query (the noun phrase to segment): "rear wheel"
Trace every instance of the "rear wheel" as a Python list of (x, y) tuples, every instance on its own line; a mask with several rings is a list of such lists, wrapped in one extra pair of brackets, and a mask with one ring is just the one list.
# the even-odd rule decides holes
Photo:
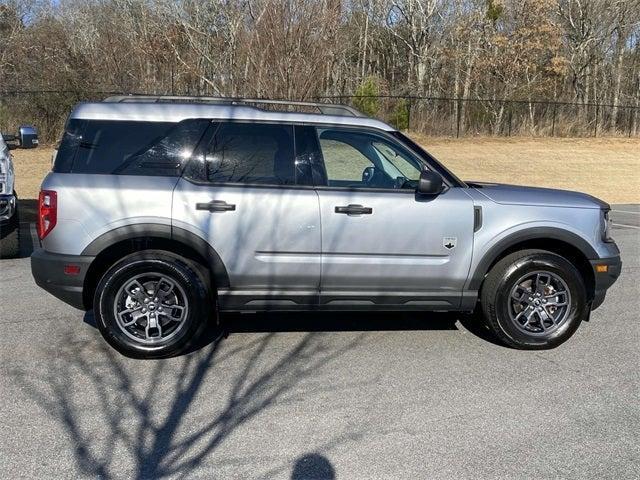
[(558, 346), (572, 336), (588, 313), (586, 289), (580, 272), (566, 259), (554, 253), (542, 250), (525, 250), (508, 255), (492, 268), (484, 282), (481, 294), (482, 309), (488, 325), (502, 342), (515, 348), (524, 349), (546, 349)]
[(215, 303), (203, 271), (193, 262), (167, 252), (149, 250), (130, 255), (122, 259), (107, 271), (97, 287), (94, 302), (96, 322), (103, 336), (112, 346), (125, 355), (140, 358), (159, 358), (176, 355), (189, 348), (202, 328), (215, 314)]
[(0, 258), (14, 258), (20, 255), (20, 230), (19, 226), (20, 224), (17, 206), (14, 215), (2, 226), (0, 226)]

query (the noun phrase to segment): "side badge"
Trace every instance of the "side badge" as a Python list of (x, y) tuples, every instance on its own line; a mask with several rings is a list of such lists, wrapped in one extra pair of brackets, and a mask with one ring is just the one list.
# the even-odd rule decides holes
[(444, 237), (443, 240), (443, 245), (446, 249), (451, 250), (456, 247), (457, 241), (457, 237)]

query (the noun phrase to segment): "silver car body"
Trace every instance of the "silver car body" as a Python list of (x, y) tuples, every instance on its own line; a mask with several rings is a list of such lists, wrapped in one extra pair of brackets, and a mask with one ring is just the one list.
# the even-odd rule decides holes
[[(473, 310), (485, 271), (500, 252), (522, 241), (563, 242), (582, 252), (586, 260), (606, 259), (620, 255), (615, 244), (603, 240), (605, 203), (587, 195), (568, 191), (486, 184), (447, 185), (446, 191), (434, 198), (421, 199), (412, 191), (348, 191), (323, 187), (216, 186), (196, 183), (179, 177), (49, 173), (41, 188), (57, 192), (57, 226), (42, 242), (43, 250), (51, 254), (95, 258), (102, 250), (124, 238), (161, 236), (205, 246), (214, 265), (220, 305), (229, 310), (312, 308), (350, 309), (357, 308), (457, 310)], [(376, 120), (361, 117), (264, 111), (254, 107), (225, 105), (134, 103), (82, 103), (72, 111), (70, 119), (170, 121), (199, 118), (226, 121), (247, 121), (304, 125), (348, 126), (389, 135), (395, 128)], [(359, 204), (372, 208), (372, 215), (341, 215), (334, 212), (337, 205)], [(235, 206), (233, 211), (211, 212), (194, 208), (196, 204), (218, 201)]]
[(8, 201), (2, 203), (6, 206), (0, 210), (0, 221), (5, 221), (10, 219), (14, 214), (16, 203), (14, 192), (15, 173), (11, 155), (8, 146), (0, 134), (0, 197)]

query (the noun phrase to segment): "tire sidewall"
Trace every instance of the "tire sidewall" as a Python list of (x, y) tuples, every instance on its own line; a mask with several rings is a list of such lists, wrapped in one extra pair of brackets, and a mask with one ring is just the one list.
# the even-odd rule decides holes
[[(198, 274), (186, 263), (168, 256), (138, 254), (117, 263), (104, 275), (97, 288), (94, 300), (96, 323), (103, 336), (108, 343), (125, 355), (138, 358), (160, 358), (173, 355), (180, 351), (192, 340), (202, 323), (203, 315), (203, 308), (207, 298), (206, 288)], [(119, 327), (113, 311), (114, 303), (119, 290), (125, 281), (129, 280), (132, 276), (152, 272), (160, 273), (169, 277), (183, 288), (188, 304), (188, 311), (181, 329), (175, 336), (153, 345), (147, 345), (137, 342), (125, 334)]]
[[(572, 264), (560, 257), (542, 254), (521, 258), (509, 267), (499, 283), (496, 291), (495, 304), (496, 319), (500, 328), (514, 343), (530, 347), (551, 348), (560, 344), (572, 336), (579, 326), (587, 311), (586, 290), (579, 273)], [(510, 294), (515, 282), (527, 274), (540, 270), (548, 271), (560, 277), (567, 285), (571, 298), (569, 316), (559, 328), (547, 335), (528, 335), (517, 327), (511, 319), (509, 314)]]

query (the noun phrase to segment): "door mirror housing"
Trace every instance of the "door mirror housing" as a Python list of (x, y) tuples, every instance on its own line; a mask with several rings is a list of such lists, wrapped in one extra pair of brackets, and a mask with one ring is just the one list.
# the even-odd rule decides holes
[(38, 147), (38, 133), (35, 127), (28, 125), (19, 126), (18, 135), (6, 134), (2, 134), (3, 139), (6, 143), (8, 148), (11, 150), (19, 148), (29, 149)]
[(423, 170), (420, 175), (417, 189), (417, 193), (425, 195), (438, 195), (444, 191), (444, 187), (443, 180), (442, 176), (435, 172), (428, 170)]
[(38, 137), (38, 133), (36, 128), (32, 126), (28, 125), (23, 125), (19, 127), (18, 135), (18, 139), (20, 144), (20, 148), (27, 149), (35, 148), (39, 145)]

